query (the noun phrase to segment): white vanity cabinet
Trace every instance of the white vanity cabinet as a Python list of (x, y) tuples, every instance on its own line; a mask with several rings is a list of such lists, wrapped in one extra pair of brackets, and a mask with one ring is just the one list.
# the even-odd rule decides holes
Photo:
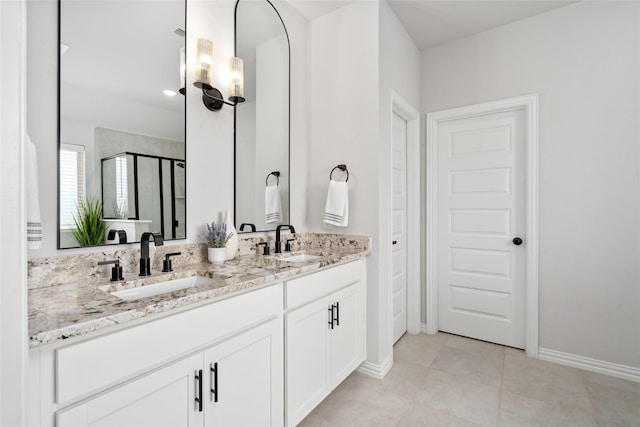
[(365, 262), (360, 260), (329, 269), (285, 283), (286, 301), (286, 417), (288, 426), (294, 426), (313, 410), (329, 393), (364, 361), (365, 351)]
[(64, 342), (32, 350), (30, 357), (30, 375), (35, 375), (31, 382), (40, 392), (29, 409), (40, 414), (30, 417), (30, 425), (69, 427), (86, 426), (171, 426), (228, 426), (241, 425), (280, 426), (284, 424), (282, 284), (277, 284), (214, 303), (121, 329), (117, 331), (68, 344)]
[(202, 352), (178, 361), (126, 384), (56, 414), (58, 427), (99, 426), (171, 427), (234, 426), (282, 426), (282, 392), (282, 323), (280, 319), (275, 319), (253, 328)]

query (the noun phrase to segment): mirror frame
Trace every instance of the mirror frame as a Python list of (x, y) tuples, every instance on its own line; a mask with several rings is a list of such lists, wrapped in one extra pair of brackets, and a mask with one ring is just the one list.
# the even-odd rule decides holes
[[(62, 33), (62, 0), (57, 0), (57, 92), (56, 116), (57, 120), (57, 130), (56, 141), (57, 139), (56, 166), (57, 180), (56, 241), (56, 250), (93, 248), (94, 247), (112, 247), (140, 243), (138, 239), (124, 243), (104, 243), (100, 245), (86, 246), (75, 246), (61, 247), (61, 230), (60, 226), (61, 216), (60, 211), (61, 207), (60, 182), (60, 151), (62, 142), (61, 139), (61, 66), (62, 54), (60, 50)], [(188, 221), (187, 206), (188, 180), (186, 167), (187, 159), (187, 106), (188, 108), (187, 96), (188, 90), (184, 95), (184, 111), (183, 115), (184, 125), (184, 146), (185, 180), (184, 184), (185, 188), (185, 217), (184, 221), (185, 237), (164, 240), (175, 241), (186, 240), (188, 236)], [(185, 32), (188, 28), (188, 0), (182, 0), (184, 4), (184, 24)], [(186, 33), (184, 39), (185, 58), (188, 58), (188, 42)], [(189, 75), (188, 72), (189, 66), (188, 61), (185, 61), (185, 76)], [(185, 86), (190, 80), (186, 77)], [(234, 130), (235, 128), (235, 118), (234, 120)]]
[[(288, 192), (287, 196), (289, 200), (288, 206), (287, 219), (289, 224), (291, 221), (291, 135), (291, 47), (290, 40), (287, 28), (282, 17), (277, 9), (270, 0), (264, 0), (269, 4), (282, 24), (287, 41), (288, 55), (288, 115), (287, 120), (288, 124), (287, 133), (288, 144), (287, 161), (289, 169), (287, 178), (288, 182)], [(238, 197), (237, 192), (238, 168), (237, 167), (237, 140), (236, 136), (237, 116), (237, 106), (234, 106), (234, 222), (237, 234), (243, 234), (254, 233), (253, 231), (240, 231), (240, 224), (238, 224), (237, 201)], [(237, 56), (238, 10), (238, 6), (242, 0), (236, 0), (234, 11), (234, 56)], [(272, 229), (256, 230), (255, 233), (264, 232), (275, 231), (275, 227)]]

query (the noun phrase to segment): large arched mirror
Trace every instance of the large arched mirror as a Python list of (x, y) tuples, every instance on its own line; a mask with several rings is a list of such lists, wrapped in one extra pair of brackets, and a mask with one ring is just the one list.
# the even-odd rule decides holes
[(274, 230), (278, 224), (288, 223), (290, 213), (289, 186), (290, 182), (289, 163), (290, 116), (290, 47), (287, 31), (280, 15), (269, 0), (238, 0), (235, 9), (235, 55), (244, 60), (244, 86), (246, 102), (235, 106), (235, 220), (237, 229), (242, 232)]
[[(166, 240), (186, 238), (185, 140), (185, 98), (181, 93), (181, 66), (185, 45), (186, 0), (136, 0), (126, 1), (84, 0), (59, 0), (59, 199), (58, 248), (65, 248), (119, 243), (125, 239), (129, 243), (138, 241), (144, 231), (161, 232)], [(86, 202), (103, 211), (79, 209)], [(82, 224), (95, 224), (88, 228)]]

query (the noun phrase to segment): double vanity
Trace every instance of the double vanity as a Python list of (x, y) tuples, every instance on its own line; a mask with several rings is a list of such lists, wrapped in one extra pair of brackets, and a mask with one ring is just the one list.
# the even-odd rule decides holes
[[(296, 425), (365, 359), (365, 258), (371, 247), (367, 236), (301, 234), (297, 253), (265, 256), (251, 252), (219, 265), (203, 262), (207, 248), (197, 244), (169, 246), (174, 252), (178, 247), (183, 254), (174, 258), (174, 272), (162, 273), (156, 266), (162, 261), (164, 247), (156, 248), (151, 276), (142, 278), (125, 269), (125, 281), (109, 282), (108, 267), (97, 267), (95, 261), (106, 254), (83, 255), (84, 262), (74, 264), (81, 276), (61, 274), (62, 259), (41, 260), (32, 266), (29, 298), (30, 370), (31, 400), (29, 425), (50, 426), (201, 426), (270, 426)], [(255, 239), (245, 239), (247, 248), (255, 247)]]

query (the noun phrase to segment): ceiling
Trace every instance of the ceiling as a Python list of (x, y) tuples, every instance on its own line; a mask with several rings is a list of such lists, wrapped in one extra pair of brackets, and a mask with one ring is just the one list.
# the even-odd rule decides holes
[[(387, 0), (393, 10), (414, 41), (420, 51), (430, 47), (468, 36), (574, 3), (574, 1), (536, 0), (465, 0), (434, 1), (430, 0)], [(290, 0), (291, 5), (298, 11), (310, 21), (352, 2), (345, 0), (341, 1), (331, 0)]]

